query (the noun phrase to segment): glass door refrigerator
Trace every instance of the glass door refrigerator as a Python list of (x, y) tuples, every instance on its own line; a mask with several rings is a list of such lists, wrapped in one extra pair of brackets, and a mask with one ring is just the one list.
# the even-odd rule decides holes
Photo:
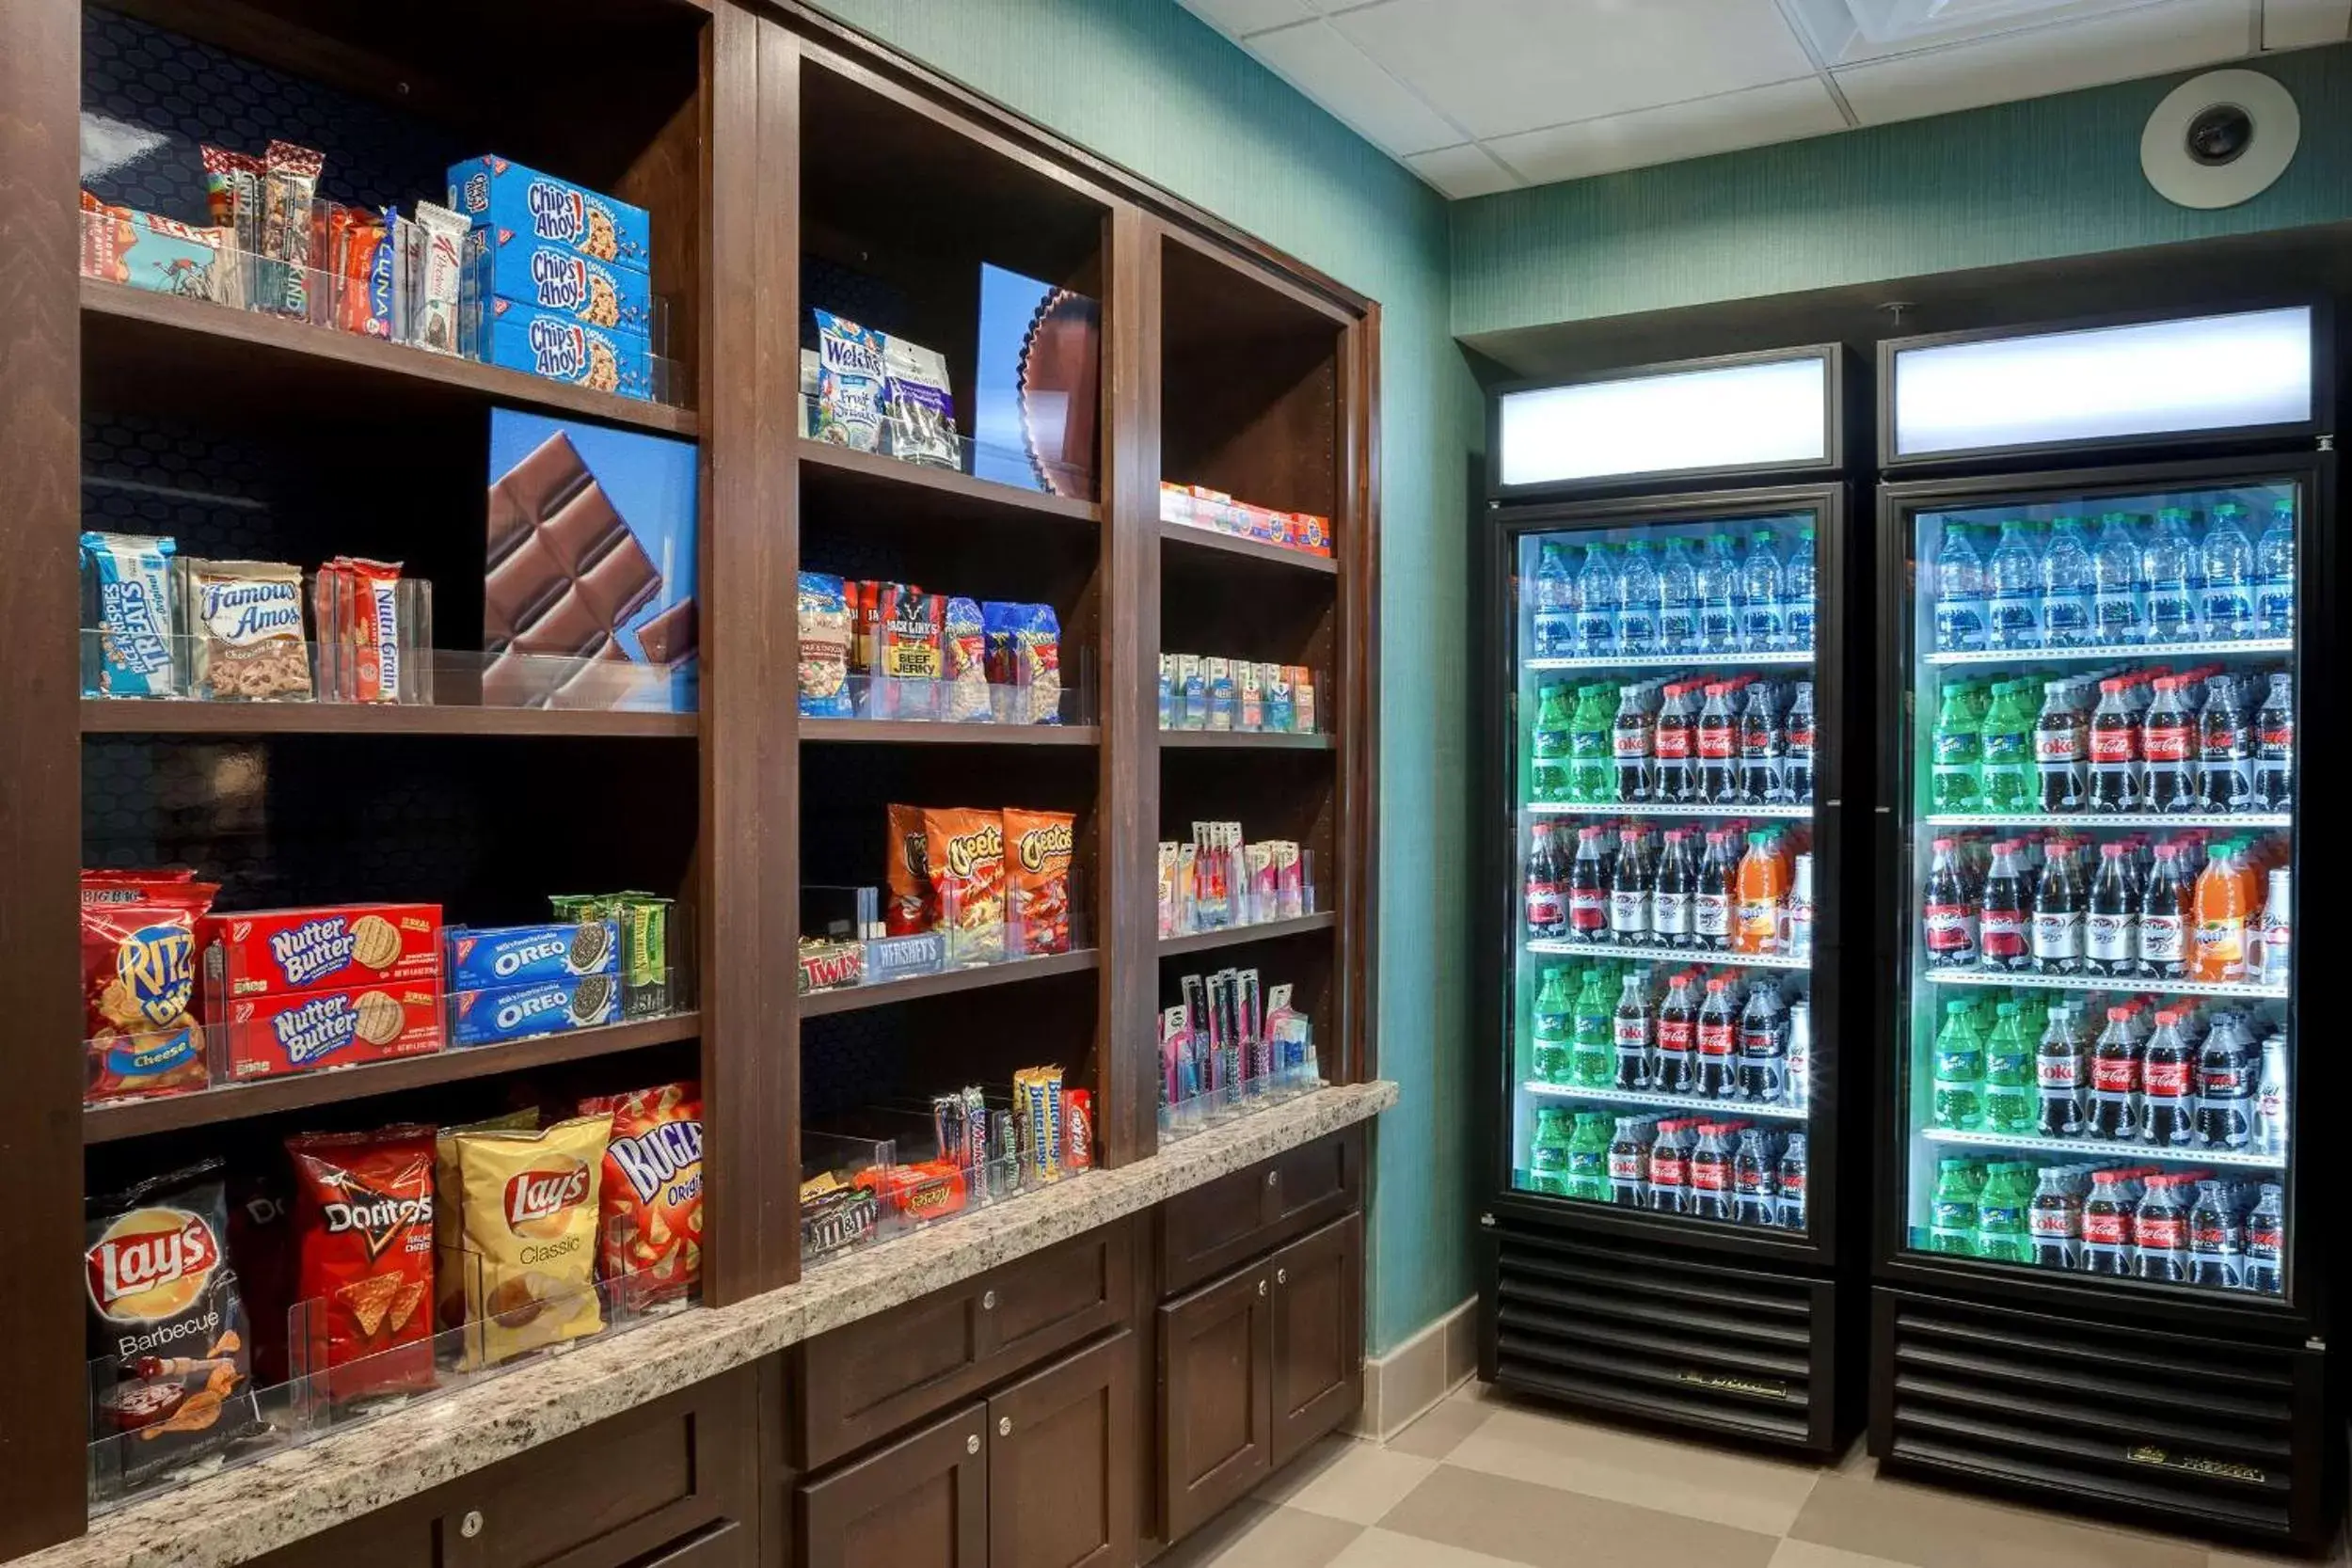
[(2304, 832), (2297, 723), (2326, 722), (2333, 514), (2318, 321), (2303, 308), (2197, 319), (1903, 341), (1883, 345), (1882, 698), (1885, 981), (1870, 1448), (1887, 1465), (2137, 1520), (2268, 1542), (2314, 1544), (2330, 1527), (2323, 1498), (2336, 1444), (2324, 1424), (2323, 1189), (2308, 1189), (2300, 1156), (2327, 1126), (2303, 1113), (2329, 1089), (2327, 1043), (2311, 1052), (2298, 1021), (2297, 901), (2319, 864)]
[(1645, 370), (1578, 385), (1508, 390), (1496, 401), (1493, 497), (1484, 545), (1486, 647), (1482, 1035), (1490, 1042), (1489, 1186), (1482, 1196), (1482, 1376), (1506, 1386), (1611, 1415), (1685, 1427), (1755, 1449), (1831, 1452), (1846, 1434), (1836, 1361), (1842, 933), (1848, 864), (1841, 833), (1849, 585), (1861, 582), (1841, 480), (1842, 350), (1822, 348)]

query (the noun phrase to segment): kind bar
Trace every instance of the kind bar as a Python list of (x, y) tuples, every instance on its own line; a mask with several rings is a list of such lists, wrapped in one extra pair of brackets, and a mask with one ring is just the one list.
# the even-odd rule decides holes
[(324, 166), (324, 153), (285, 141), (271, 141), (263, 157), (262, 252), (266, 259), (262, 266), (263, 285), (258, 300), (262, 308), (296, 319), (310, 320), (320, 302), (313, 298), (312, 212), (318, 180)]
[(854, 716), (854, 704), (849, 679), (852, 633), (851, 612), (841, 578), (825, 574), (801, 572), (798, 578), (797, 610), (799, 645), (798, 680), (800, 712), (805, 717), (846, 718)]
[(183, 601), (190, 617), (191, 694), (208, 700), (308, 700), (312, 694), (310, 649), (305, 634), (301, 571), (294, 565), (258, 562), (220, 562), (183, 559), (179, 563)]
[(441, 1050), (444, 1035), (440, 987), (436, 980), (245, 997), (230, 1002), (221, 1019), (228, 1077), (236, 1082), (431, 1053)]
[(198, 927), (218, 886), (194, 880), (186, 870), (151, 872), (84, 872), (80, 892), (80, 949), (87, 1063), (85, 1097), (90, 1101), (186, 1093), (208, 1086), (211, 1073), (206, 1040), (194, 1017)]
[(1007, 942), (1009, 957), (1068, 953), (1072, 942), (1070, 883), (1075, 816), (1066, 813), (1034, 812), (1009, 807), (1002, 815), (1006, 846), (1009, 920)]
[(702, 1105), (698, 1085), (678, 1083), (580, 1103), (581, 1116), (610, 1115), (611, 1128), (601, 1178), (599, 1277), (615, 1284), (630, 1307), (641, 1307), (690, 1296), (699, 1275), (703, 1228)]
[(451, 1005), (452, 1044), (461, 1049), (605, 1025), (620, 1017), (620, 987), (612, 974), (599, 974), (492, 990), (455, 992)]
[(889, 848), (885, 929), (892, 936), (912, 935), (934, 929), (937, 924), (934, 891), (929, 866), (928, 832), (921, 808), (894, 803), (887, 807)]
[(93, 532), (80, 535), (85, 610), (83, 695), (135, 698), (179, 696), (183, 690), (183, 672), (176, 651), (178, 587), (171, 567), (176, 546), (173, 539)]
[(250, 1381), (250, 1328), (225, 1246), (227, 1206), (220, 1164), (213, 1162), (147, 1180), (119, 1194), (87, 1200), (84, 1281), (88, 1310), (86, 1354), (91, 1362), (92, 1439), (136, 1433), (105, 1461), (110, 1479), (133, 1488), (229, 1446), (260, 1426)]
[(812, 434), (822, 442), (865, 451), (880, 451), (884, 386), (882, 336), (824, 309), (814, 309), (818, 340), (818, 381)]
[(238, 911), (206, 918), (199, 931), (209, 979), (221, 994), (230, 998), (353, 987), (367, 983), (405, 983), (437, 978), (441, 971), (441, 908), (436, 905), (386, 903)]
[(485, 581), (485, 649), (494, 657), (482, 681), (485, 704), (508, 706), (608, 707), (633, 687), (615, 631), (657, 597), (662, 586), (661, 574), (566, 436), (559, 431), (506, 472), (490, 490)]
[(621, 948), (618, 922), (608, 918), (582, 922), (483, 928), (451, 927), (447, 934), (447, 985), (454, 993), (546, 980), (618, 973)]
[(1003, 959), (1006, 901), (1002, 815), (992, 810), (925, 810), (926, 854), (937, 900), (936, 927), (945, 937), (946, 961), (954, 966), (999, 962)]
[(463, 1270), (468, 1367), (491, 1365), (532, 1350), (596, 1333), (603, 1327), (602, 1303), (593, 1288), (603, 1164), (612, 1121), (609, 1115), (592, 1115), (557, 1123), (540, 1132), (462, 1132), (453, 1135), (462, 1196), (457, 1257), (444, 1264)]
[(307, 1304), (307, 1367), (326, 1372), (330, 1400), (429, 1390), (436, 1384), (433, 1350), (435, 1270), (434, 1131), (427, 1126), (401, 1126), (372, 1132), (308, 1134), (288, 1139), (286, 1147), (295, 1174), (296, 1301)]

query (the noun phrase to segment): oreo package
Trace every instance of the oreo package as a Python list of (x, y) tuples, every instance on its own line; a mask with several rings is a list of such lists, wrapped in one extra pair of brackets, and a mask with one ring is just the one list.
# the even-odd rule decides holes
[(453, 993), (452, 1010), (452, 1045), (471, 1047), (604, 1025), (619, 1020), (621, 989), (618, 977), (609, 974), (547, 980), (524, 985)]
[(453, 992), (503, 988), (537, 981), (614, 974), (619, 970), (620, 941), (617, 921), (609, 919), (497, 927), (452, 927), (447, 933), (447, 987)]

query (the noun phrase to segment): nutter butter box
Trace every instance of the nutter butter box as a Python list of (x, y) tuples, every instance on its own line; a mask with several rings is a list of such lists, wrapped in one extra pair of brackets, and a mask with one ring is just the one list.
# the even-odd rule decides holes
[(441, 972), (442, 923), (439, 905), (382, 903), (213, 913), (200, 924), (198, 942), (204, 954), (210, 996), (228, 999), (352, 987), (364, 983), (402, 983), (437, 979)]
[(237, 1082), (439, 1052), (444, 1038), (440, 989), (436, 979), (410, 983), (373, 983), (340, 989), (240, 998), (228, 1003), (225, 1029), (230, 1079)]

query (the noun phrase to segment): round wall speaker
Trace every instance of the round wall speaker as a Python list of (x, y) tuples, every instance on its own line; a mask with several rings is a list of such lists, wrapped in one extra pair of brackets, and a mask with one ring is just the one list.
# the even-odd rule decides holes
[(2140, 150), (2142, 170), (2152, 186), (2169, 200), (2190, 209), (2216, 209), (2240, 204), (2270, 187), (2288, 167), (2299, 144), (2300, 117), (2293, 97), (2277, 80), (2257, 71), (2234, 69), (2207, 72), (2179, 86), (2157, 105), (2143, 128)]

